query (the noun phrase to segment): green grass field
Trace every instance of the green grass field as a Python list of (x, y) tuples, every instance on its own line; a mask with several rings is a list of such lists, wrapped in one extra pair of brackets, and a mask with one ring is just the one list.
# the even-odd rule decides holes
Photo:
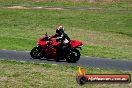
[[(0, 4), (12, 4), (23, 5), (30, 6), (28, 5), (39, 6), (44, 6), (67, 7), (77, 7), (100, 8), (104, 8), (113, 9), (110, 11), (95, 11), (63, 10), (58, 10), (36, 9), (26, 8), (12, 7), (14, 8), (6, 7), (0, 7), (0, 49), (18, 50), (29, 51), (36, 45), (37, 39), (41, 37), (47, 31), (49, 35), (53, 35), (55, 33), (55, 29), (57, 25), (64, 25), (66, 33), (68, 33), (71, 39), (77, 39), (83, 42), (84, 44), (83, 50), (81, 52), (82, 55), (97, 57), (101, 57), (117, 59), (127, 59), (132, 60), (132, 11), (117, 11), (116, 9), (128, 10), (132, 10), (132, 0), (73, 0), (16, 0), (0, 0)], [(82, 86), (78, 85), (75, 79), (77, 72), (77, 67), (69, 66), (65, 66), (61, 65), (61, 66), (53, 64), (51, 65), (47, 64), (43, 64), (24, 62), (9, 61), (5, 60), (0, 60), (0, 88), (59, 88), (116, 88), (131, 88), (132, 83), (128, 84), (89, 84)], [(132, 74), (132, 72), (127, 71), (115, 70), (105, 69), (101, 69), (93, 67), (85, 67), (88, 74)]]
[[(86, 84), (82, 86), (78, 85), (76, 81), (76, 74), (78, 73), (78, 69), (77, 67), (69, 66), (61, 66), (53, 64), (52, 65), (48, 64), (41, 64), (33, 63), (25, 62), (27, 63), (21, 62), (12, 61), (0, 60), (0, 88), (63, 88), (96, 88), (130, 88), (132, 85), (132, 83), (126, 84)], [(131, 74), (132, 76), (132, 72), (126, 71), (114, 70), (94, 68), (92, 67), (87, 67), (86, 69), (86, 73), (89, 74)]]
[(128, 10), (130, 9), (131, 11), (132, 7), (132, 1), (130, 0), (0, 0), (0, 3), (3, 4), (14, 4), (23, 5), (27, 5), (42, 6), (48, 6), (63, 7), (80, 7), (95, 8), (102, 8), (117, 9), (121, 9)]
[(1, 7), (0, 10), (0, 49), (4, 49), (23, 50), (28, 50), (30, 51), (36, 44), (37, 39), (47, 31), (49, 35), (53, 35), (55, 32), (55, 27), (58, 25), (64, 25), (66, 31), (72, 39), (77, 39), (83, 42), (84, 43), (84, 47), (82, 51), (81, 50), (82, 55), (85, 55), (97, 57), (115, 58), (122, 59), (132, 59), (132, 13), (130, 12), (110, 11), (84, 11), (64, 10), (56, 10), (36, 9), (11, 9), (3, 7)]

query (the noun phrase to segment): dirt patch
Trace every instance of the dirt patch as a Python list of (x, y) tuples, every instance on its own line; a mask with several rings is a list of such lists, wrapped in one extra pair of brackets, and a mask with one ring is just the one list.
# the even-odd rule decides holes
[(43, 9), (56, 10), (63, 10), (63, 8), (50, 7), (30, 7), (18, 6), (9, 6), (4, 8), (15, 9)]
[(132, 7), (132, 4), (128, 5)]
[(5, 81), (9, 79), (6, 77), (0, 77), (0, 81)]
[(6, 8), (15, 9), (29, 9), (29, 8), (21, 6), (11, 6)]

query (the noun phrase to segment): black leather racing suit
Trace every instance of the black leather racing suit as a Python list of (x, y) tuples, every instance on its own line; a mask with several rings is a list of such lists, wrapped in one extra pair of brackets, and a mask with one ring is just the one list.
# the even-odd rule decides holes
[[(66, 49), (70, 42), (70, 39), (66, 33), (57, 33), (51, 37), (52, 38), (56, 38), (60, 43), (61, 41), (61, 43), (57, 45), (56, 50), (57, 55), (57, 59), (62, 59), (64, 57), (66, 50)], [(60, 54), (61, 54), (61, 55), (60, 56)]]

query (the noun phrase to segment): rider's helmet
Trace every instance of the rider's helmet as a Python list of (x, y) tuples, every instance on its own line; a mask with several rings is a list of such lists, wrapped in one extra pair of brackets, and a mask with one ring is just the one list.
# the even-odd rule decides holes
[(56, 30), (56, 34), (57, 33), (61, 34), (64, 33), (64, 27), (62, 26), (58, 26)]

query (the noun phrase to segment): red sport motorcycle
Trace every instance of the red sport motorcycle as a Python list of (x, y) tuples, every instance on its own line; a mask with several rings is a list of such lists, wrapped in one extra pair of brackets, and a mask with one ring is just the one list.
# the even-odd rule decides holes
[[(56, 46), (60, 43), (57, 38), (50, 38), (47, 34), (46, 32), (45, 36), (43, 36), (39, 39), (37, 43), (39, 44), (31, 50), (30, 54), (33, 59), (40, 59), (44, 57), (45, 58), (48, 60), (51, 59), (55, 59), (53, 60), (58, 61), (56, 51)], [(78, 49), (78, 48), (81, 49), (83, 45), (82, 42), (81, 42), (77, 40), (71, 40), (69, 45), (65, 47), (67, 47), (67, 48), (65, 52), (64, 52), (65, 54), (62, 59), (67, 61), (69, 63), (73, 63), (77, 62), (80, 58), (81, 55)], [(60, 53), (61, 55), (61, 52)]]

